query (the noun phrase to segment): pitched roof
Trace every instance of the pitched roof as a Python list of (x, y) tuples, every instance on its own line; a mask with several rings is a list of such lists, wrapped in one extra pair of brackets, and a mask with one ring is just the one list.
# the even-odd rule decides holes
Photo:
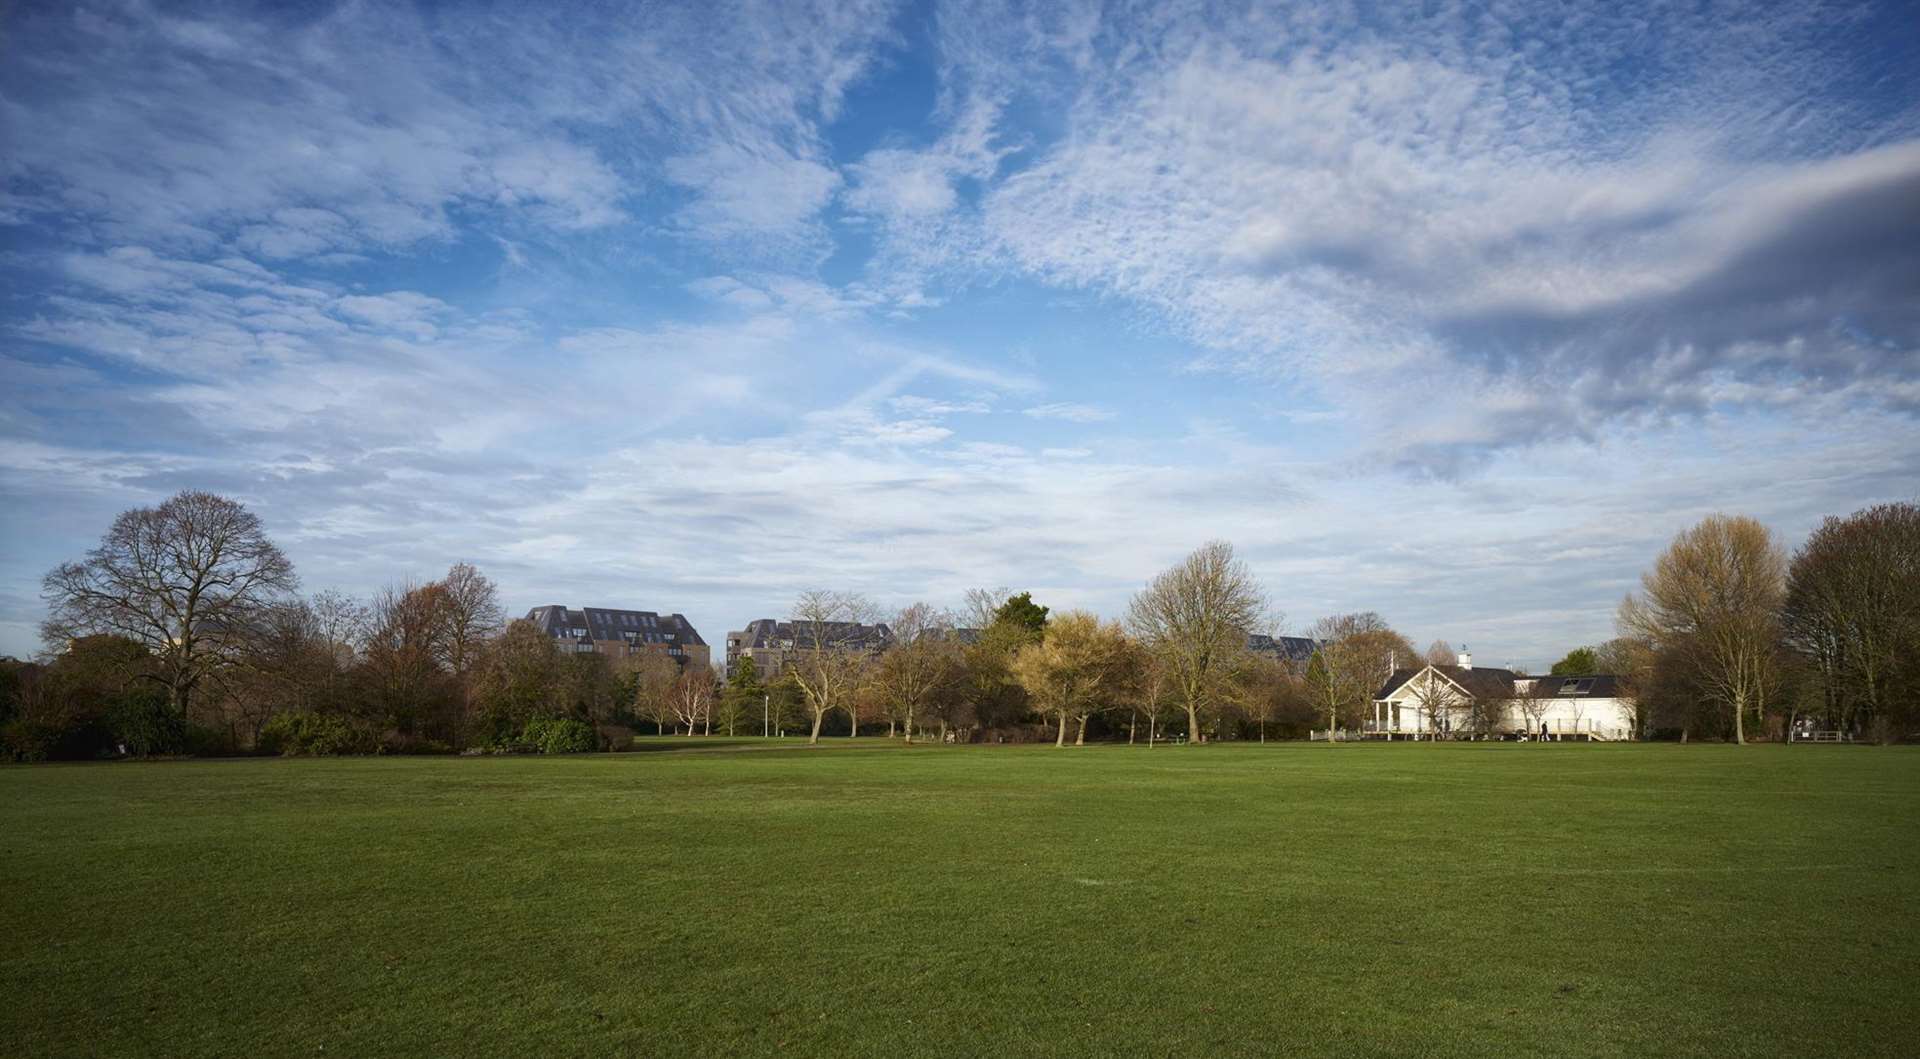
[(1618, 677), (1611, 675), (1591, 675), (1570, 677), (1554, 676), (1532, 677), (1503, 668), (1481, 667), (1466, 668), (1456, 665), (1437, 664), (1430, 666), (1397, 669), (1375, 695), (1374, 699), (1385, 699), (1428, 668), (1432, 668), (1477, 698), (1510, 698), (1519, 693), (1518, 683), (1532, 681), (1533, 693), (1542, 698), (1611, 698), (1619, 695)]
[(1321, 645), (1320, 641), (1305, 637), (1283, 636), (1278, 637), (1262, 634), (1249, 634), (1247, 648), (1257, 653), (1274, 655), (1287, 662), (1302, 663), (1308, 662)]
[[(730, 641), (738, 637), (738, 648), (755, 649), (795, 646), (808, 637), (795, 626), (807, 624), (771, 619), (757, 619), (748, 623), (745, 629), (729, 636)], [(891, 628), (883, 622), (870, 625), (850, 622), (823, 622), (825, 637), (829, 646), (879, 648), (891, 643), (894, 637)]]
[(678, 613), (663, 616), (657, 612), (590, 607), (572, 610), (559, 604), (533, 608), (526, 616), (550, 636), (579, 638), (579, 631), (585, 630), (585, 639), (598, 640), (632, 639), (639, 642), (705, 646), (705, 642), (684, 616)]
[(1620, 693), (1619, 679), (1616, 675), (1594, 674), (1595, 675), (1520, 677), (1521, 680), (1533, 680), (1540, 696), (1551, 698), (1609, 698), (1618, 697)]
[(1511, 670), (1491, 667), (1465, 667), (1449, 664), (1433, 664), (1417, 667), (1396, 669), (1373, 698), (1380, 699), (1388, 697), (1418, 675), (1430, 668), (1448, 679), (1476, 698), (1499, 698), (1512, 697), (1515, 675)]

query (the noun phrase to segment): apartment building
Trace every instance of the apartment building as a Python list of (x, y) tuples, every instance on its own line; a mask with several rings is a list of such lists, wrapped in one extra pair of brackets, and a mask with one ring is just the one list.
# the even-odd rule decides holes
[(682, 614), (661, 615), (657, 612), (590, 607), (573, 609), (560, 605), (536, 606), (525, 616), (558, 642), (561, 651), (569, 653), (601, 653), (617, 659), (648, 651), (664, 654), (685, 665), (707, 667), (711, 663), (709, 646)]
[[(757, 672), (763, 680), (772, 680), (783, 671), (797, 644), (804, 648), (811, 645), (808, 632), (796, 630), (796, 623), (771, 619), (758, 619), (748, 623), (745, 629), (727, 634), (726, 653), (726, 675), (731, 679), (741, 658), (752, 658)], [(836, 649), (865, 651), (871, 653), (882, 651), (894, 641), (893, 633), (886, 623), (864, 624), (848, 622), (823, 622), (826, 643)]]
[(1255, 653), (1276, 659), (1296, 668), (1303, 669), (1322, 646), (1321, 642), (1307, 637), (1285, 636), (1274, 636), (1263, 634), (1250, 634), (1248, 638), (1248, 649)]

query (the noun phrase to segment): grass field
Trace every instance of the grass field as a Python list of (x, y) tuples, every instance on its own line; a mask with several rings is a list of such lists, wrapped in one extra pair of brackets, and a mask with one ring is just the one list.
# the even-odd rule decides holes
[(1920, 751), (1845, 747), (1442, 745), (898, 749), (874, 738), (844, 749), (694, 741), (695, 750), (563, 758), (250, 760), (0, 769), (0, 1037), (9, 1055), (835, 1054), (1913, 1055), (1920, 1040)]

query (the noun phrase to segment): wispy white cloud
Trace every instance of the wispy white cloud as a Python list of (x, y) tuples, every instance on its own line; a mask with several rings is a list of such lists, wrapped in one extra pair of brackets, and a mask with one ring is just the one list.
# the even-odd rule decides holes
[(917, 395), (903, 394), (889, 398), (887, 404), (897, 412), (926, 416), (944, 416), (958, 414), (983, 414), (991, 411), (991, 403), (985, 400), (965, 400), (955, 401), (935, 399)]
[[(1118, 296), (1147, 322), (1198, 343), (1195, 367), (1311, 386), (1326, 400), (1364, 414), (1385, 459), (1455, 473), (1494, 448), (1564, 434), (1583, 437), (1643, 414), (1692, 414), (1734, 375), (1833, 383), (1912, 370), (1920, 322), (1895, 289), (1914, 258), (1867, 229), (1920, 233), (1913, 219), (1886, 205), (1920, 184), (1920, 107), (1894, 100), (1873, 109), (1857, 95), (1819, 93), (1836, 76), (1818, 44), (1833, 25), (1862, 17), (1860, 8), (1663, 12), (1657, 41), (1632, 16), (1580, 4), (1549, 17), (1522, 11), (1353, 12), (1337, 4), (1237, 12), (1202, 3), (1087, 19), (1034, 17), (983, 4), (942, 20), (949, 133), (926, 148), (878, 150), (857, 171), (851, 201), (887, 222), (889, 271), (1014, 267), (1052, 283)], [(1004, 164), (982, 145), (1020, 141), (1006, 104), (1054, 102), (1067, 114), (1064, 134), (1017, 157), (971, 209), (952, 193), (956, 156), (989, 160), (973, 177)], [(1418, 395), (1439, 386), (1532, 395), (1466, 430), (1427, 420)], [(1850, 276), (1844, 284), (1757, 263), (1765, 260)], [(1870, 342), (1835, 319), (1873, 319)], [(1619, 78), (1622, 55), (1638, 65), (1637, 81)], [(1765, 28), (1752, 35), (1725, 32), (1734, 21)], [(1858, 218), (1835, 229), (1812, 219)]]
[(749, 243), (775, 257), (783, 256), (792, 244), (824, 244), (827, 236), (815, 220), (841, 182), (838, 173), (825, 164), (776, 150), (758, 152), (738, 145), (714, 145), (699, 153), (668, 159), (664, 169), (669, 180), (694, 190), (697, 198), (679, 216), (686, 232), (708, 240)]
[(1086, 404), (1069, 402), (1056, 402), (1032, 406), (1023, 409), (1023, 414), (1031, 418), (1058, 420), (1077, 423), (1088, 423), (1108, 421), (1117, 417), (1113, 411)]
[[(436, 19), (404, 8), (341, 7), (301, 23), (234, 10), (202, 21), (177, 18), (134, 4), (17, 13), (12, 30), (35, 45), (9, 53), (15, 73), (0, 117), (11, 145), (12, 211), (43, 217), (78, 214), (122, 240), (199, 246), (220, 240), (272, 260), (452, 240), (475, 211), (495, 211), (503, 226), (558, 234), (606, 228), (632, 219), (629, 199), (671, 181), (694, 191), (678, 225), (689, 238), (751, 241), (779, 251), (820, 236), (812, 221), (840, 183), (817, 132), (889, 30), (885, 5), (745, 2), (720, 12), (570, 13), (548, 21), (531, 11), (504, 9), (497, 18)], [(556, 64), (584, 31), (597, 45)]]

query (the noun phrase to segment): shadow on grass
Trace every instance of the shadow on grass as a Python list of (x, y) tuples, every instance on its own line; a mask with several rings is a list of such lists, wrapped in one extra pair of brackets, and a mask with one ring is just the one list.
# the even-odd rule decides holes
[[(622, 753), (656, 753), (695, 750), (729, 750), (779, 748), (793, 743), (793, 740), (757, 738), (725, 737), (706, 737), (666, 736), (638, 736)], [(804, 746), (806, 741), (800, 740), (798, 745)]]
[(957, 747), (925, 742), (905, 743), (900, 740), (881, 736), (864, 736), (851, 740), (844, 736), (822, 736), (817, 744), (810, 744), (804, 735), (781, 738), (755, 737), (693, 736), (636, 736), (631, 745), (619, 753), (658, 753), (791, 751), (818, 750), (913, 751), (936, 749), (953, 750)]

